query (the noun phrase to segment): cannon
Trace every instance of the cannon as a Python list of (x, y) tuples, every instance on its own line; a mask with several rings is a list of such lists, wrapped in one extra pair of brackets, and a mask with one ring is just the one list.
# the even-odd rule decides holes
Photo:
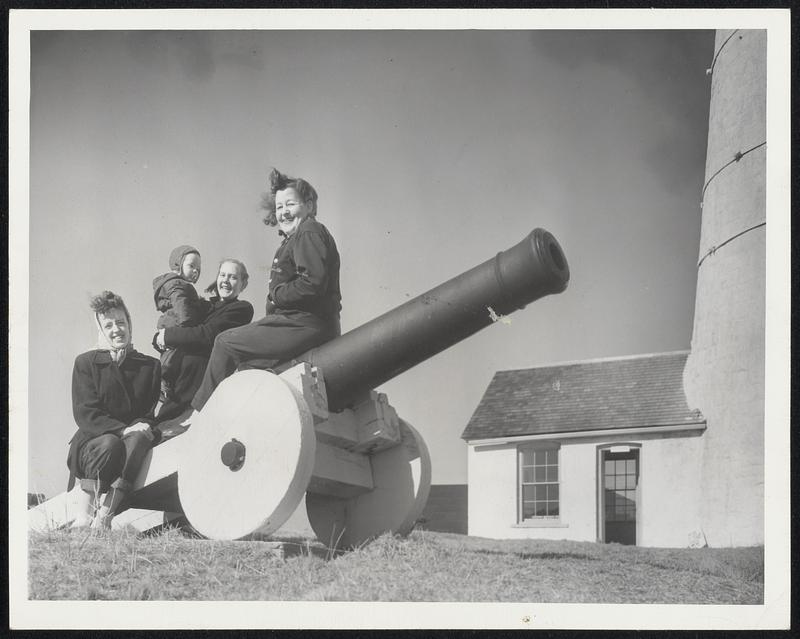
[[(409, 534), (425, 505), (431, 481), (431, 460), (423, 439), (415, 428), (400, 417), (385, 395), (373, 389), (540, 297), (565, 291), (569, 278), (569, 265), (556, 239), (544, 229), (535, 229), (518, 244), (477, 266), (361, 326), (270, 370), (240, 369), (219, 385), (189, 430), (157, 446), (149, 454), (136, 481), (130, 504), (150, 526), (180, 512), (198, 533), (213, 539), (240, 539), (272, 534), (289, 518), (305, 496), (308, 519), (319, 540), (333, 547), (352, 547), (382, 533)], [(74, 518), (71, 495), (65, 493), (28, 512), (31, 528), (64, 525)], [(114, 521), (127, 521), (122, 512)]]

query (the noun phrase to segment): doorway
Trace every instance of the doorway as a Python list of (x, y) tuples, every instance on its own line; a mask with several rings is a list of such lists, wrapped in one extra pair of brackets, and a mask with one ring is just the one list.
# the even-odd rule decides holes
[(624, 452), (614, 452), (607, 450), (602, 452), (603, 513), (604, 542), (609, 543), (613, 542), (629, 545), (636, 545), (637, 501), (637, 490), (639, 478), (639, 449), (630, 449)]

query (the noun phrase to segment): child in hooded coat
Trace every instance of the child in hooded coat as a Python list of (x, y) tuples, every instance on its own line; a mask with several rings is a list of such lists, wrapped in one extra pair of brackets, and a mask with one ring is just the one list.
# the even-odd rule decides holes
[[(193, 284), (198, 281), (201, 270), (201, 258), (198, 250), (191, 245), (181, 245), (171, 251), (169, 261), (171, 270), (153, 279), (154, 301), (157, 309), (162, 313), (157, 323), (157, 329), (176, 327), (195, 326), (202, 322), (210, 309), (210, 303), (199, 296)], [(154, 340), (153, 345), (161, 354), (161, 402), (170, 399), (175, 376), (181, 368), (177, 349), (161, 349)]]

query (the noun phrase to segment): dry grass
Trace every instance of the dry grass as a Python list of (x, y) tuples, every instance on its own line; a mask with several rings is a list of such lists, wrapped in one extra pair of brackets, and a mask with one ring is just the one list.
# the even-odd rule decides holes
[(406, 540), (385, 535), (354, 551), (336, 555), (317, 542), (301, 539), (285, 540), (285, 557), (277, 556), (272, 545), (260, 541), (228, 542), (195, 539), (176, 529), (145, 537), (129, 530), (100, 536), (66, 531), (30, 535), (29, 562), (29, 595), (31, 599), (202, 600), (500, 601), (552, 603), (674, 603), (757, 604), (763, 601), (763, 548), (718, 549), (657, 549), (562, 541), (515, 540), (501, 541), (417, 530)]

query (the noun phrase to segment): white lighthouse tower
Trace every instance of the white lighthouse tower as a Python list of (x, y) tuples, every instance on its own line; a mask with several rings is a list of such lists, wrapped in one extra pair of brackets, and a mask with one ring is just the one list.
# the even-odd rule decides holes
[(684, 371), (684, 386), (689, 406), (701, 410), (707, 421), (702, 459), (700, 523), (709, 546), (734, 546), (764, 544), (764, 424), (766, 225), (766, 30), (723, 30), (716, 33), (715, 52), (711, 68), (711, 95), (695, 312), (691, 352)]

